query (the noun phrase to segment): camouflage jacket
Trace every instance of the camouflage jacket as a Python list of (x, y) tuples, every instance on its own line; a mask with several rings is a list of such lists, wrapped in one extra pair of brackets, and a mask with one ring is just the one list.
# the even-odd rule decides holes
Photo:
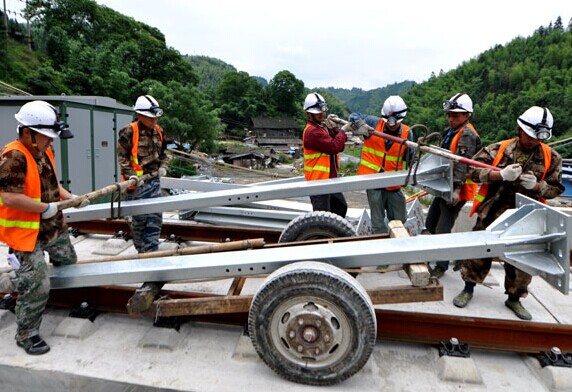
[[(0, 192), (15, 193), (24, 193), (24, 186), (27, 170), (27, 163), (25, 155), (18, 151), (14, 150), (3, 154), (0, 158)], [(51, 202), (55, 202), (60, 200), (60, 192), (57, 178), (46, 156), (43, 153), (42, 156), (36, 159), (37, 164), (40, 175), (41, 187), (41, 201), (46, 203)], [(48, 243), (54, 240), (62, 233), (67, 230), (67, 226), (64, 221), (62, 213), (58, 213), (53, 217), (49, 219), (41, 219), (39, 232), (37, 241), (41, 243)]]
[[(561, 181), (562, 173), (562, 158), (555, 150), (551, 149), (552, 156), (550, 166), (544, 179), (540, 180), (545, 169), (544, 159), (542, 151), (539, 145), (533, 152), (525, 152), (521, 150), (516, 137), (506, 148), (502, 158), (497, 167), (502, 168), (514, 163), (519, 163), (523, 169), (523, 173), (531, 171), (536, 176), (540, 186), (538, 191), (527, 190), (521, 186), (518, 180), (513, 182), (501, 181), (489, 182), (488, 177), (490, 169), (470, 167), (470, 177), (475, 182), (489, 184), (489, 188), (485, 199), (476, 212), (482, 218), (491, 214), (498, 216), (506, 209), (515, 208), (515, 194), (520, 193), (535, 199), (552, 199), (561, 194), (565, 189)], [(472, 159), (491, 165), (497, 154), (500, 146), (500, 142), (489, 145), (479, 151)]]
[[(449, 150), (453, 139), (457, 134), (458, 132), (462, 132), (455, 152), (452, 153), (470, 159), (480, 150), (482, 146), (480, 137), (465, 124), (456, 130), (449, 128), (446, 133), (441, 147)], [(461, 187), (465, 182), (468, 172), (468, 167), (466, 164), (458, 163), (453, 163), (453, 183), (455, 188)]]
[[(168, 163), (168, 159), (165, 153), (166, 145), (164, 133), (162, 142), (158, 133), (153, 130), (146, 127), (139, 121), (139, 138), (138, 155), (139, 165), (143, 168), (144, 174), (150, 173), (156, 171), (161, 167), (167, 168)], [(133, 129), (130, 123), (119, 131), (119, 137), (118, 141), (117, 154), (121, 172), (124, 177), (128, 178), (135, 173), (132, 168), (130, 159), (133, 142)]]

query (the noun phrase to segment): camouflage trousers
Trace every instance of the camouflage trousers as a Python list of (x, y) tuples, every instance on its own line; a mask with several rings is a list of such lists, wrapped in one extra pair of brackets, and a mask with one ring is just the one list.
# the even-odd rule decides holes
[(33, 251), (29, 252), (13, 251), (22, 266), (16, 271), (16, 287), (18, 294), (15, 309), (17, 327), (16, 340), (21, 341), (39, 334), (39, 330), (44, 310), (49, 298), (50, 284), (44, 252), (48, 253), (50, 261), (54, 266), (73, 264), (77, 262), (77, 256), (67, 230), (48, 244), (37, 243)]
[[(507, 263), (504, 263), (505, 275), (504, 288), (505, 286), (505, 293), (512, 297), (525, 297), (529, 294), (527, 289), (532, 279), (531, 275)], [(482, 283), (488, 274), (492, 265), (493, 258), (486, 258), (482, 259), (471, 259), (463, 261), (461, 271), (462, 277), (465, 282)], [(479, 217), (472, 231), (480, 231), (484, 229), (506, 210), (506, 208), (497, 211), (492, 217), (488, 217), (483, 220)]]
[[(162, 223), (162, 213), (153, 213), (133, 216), (131, 222), (131, 233), (136, 250), (140, 253), (145, 253), (158, 250)], [(155, 198), (161, 196), (160, 180), (157, 178), (153, 178), (134, 190), (127, 192), (127, 200), (135, 200)]]

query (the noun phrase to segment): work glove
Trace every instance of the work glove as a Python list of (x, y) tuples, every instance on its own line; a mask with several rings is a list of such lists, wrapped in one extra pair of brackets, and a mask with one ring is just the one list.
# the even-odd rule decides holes
[(352, 123), (354, 128), (357, 128), (353, 131), (354, 135), (370, 136), (373, 133), (374, 129), (369, 126), (365, 123), (365, 121), (360, 119)]
[[(90, 199), (89, 201), (86, 197), (85, 199), (83, 199), (79, 205), (75, 206), (75, 208), (82, 208), (87, 206), (90, 205)], [(72, 193), (70, 199), (74, 199), (80, 196), (73, 194)]]
[(520, 183), (522, 187), (528, 190), (531, 190), (536, 186), (537, 180), (536, 176), (531, 172), (530, 171), (528, 172), (520, 175), (519, 180), (520, 178)]
[(144, 181), (142, 181), (140, 177), (136, 175), (133, 175), (129, 177), (129, 180), (133, 180), (134, 179), (136, 181), (134, 186), (138, 187), (142, 185)]
[(500, 171), (501, 178), (505, 181), (514, 181), (521, 175), (522, 171), (522, 167), (518, 164), (511, 164)]
[(48, 203), (48, 205), (46, 209), (41, 213), (41, 219), (49, 219), (55, 216), (58, 212), (58, 203), (56, 202), (50, 202), (52, 203)]
[(339, 126), (340, 122), (341, 124), (341, 119), (335, 114), (331, 114), (327, 116), (327, 120), (331, 120), (329, 121), (332, 122), (336, 124), (336, 126)]
[(322, 123), (324, 125), (329, 129), (339, 128), (337, 127), (339, 127), (337, 123), (331, 119), (330, 118), (326, 118)]
[(162, 177), (166, 176), (167, 172), (166, 168), (162, 167), (161, 166), (158, 170), (158, 177)]
[(350, 122), (347, 123), (341, 127), (341, 130), (347, 133), (348, 132), (353, 132), (357, 130), (358, 128), (354, 126), (354, 124)]

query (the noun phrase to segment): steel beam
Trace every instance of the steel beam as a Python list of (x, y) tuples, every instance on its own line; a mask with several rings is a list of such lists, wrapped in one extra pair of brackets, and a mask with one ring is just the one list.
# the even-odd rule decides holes
[[(569, 249), (568, 236), (571, 218), (567, 215), (531, 199), (522, 198), (520, 208), (497, 219), (487, 230), (481, 231), (387, 239), (378, 239), (336, 243), (303, 245), (228, 252), (221, 254), (208, 254), (155, 258), (96, 264), (83, 264), (49, 268), (52, 288), (66, 288), (135, 283), (149, 281), (172, 281), (188, 279), (205, 279), (224, 278), (257, 274), (267, 274), (285, 265), (299, 261), (322, 261), (343, 268), (353, 268), (437, 261), (445, 259), (461, 260), (474, 258), (499, 257), (521, 268), (522, 262), (516, 255), (526, 255), (528, 271), (548, 278), (547, 282), (566, 295), (569, 289), (569, 271), (561, 267), (569, 264), (569, 252), (561, 249)], [(556, 223), (552, 225), (539, 224), (542, 219)]]
[(450, 161), (434, 155), (429, 154), (423, 157), (415, 172), (415, 176), (403, 171), (346, 177), (324, 180), (274, 184), (192, 194), (183, 194), (172, 196), (141, 200), (122, 202), (120, 210), (116, 205), (112, 208), (107, 204), (100, 204), (92, 205), (79, 209), (72, 208), (64, 211), (65, 220), (69, 222), (100, 219), (115, 218), (126, 216), (177, 210), (195, 210), (207, 207), (237, 205), (259, 201), (271, 200), (349, 191), (383, 188), (393, 186), (404, 185), (408, 182), (443, 197), (450, 197), (452, 186), (452, 173)]

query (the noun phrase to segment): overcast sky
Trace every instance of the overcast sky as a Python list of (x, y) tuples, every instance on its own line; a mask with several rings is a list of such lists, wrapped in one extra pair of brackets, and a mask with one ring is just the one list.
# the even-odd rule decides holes
[(217, 58), (252, 76), (261, 76), (268, 80), (281, 70), (289, 70), (309, 88), (320, 87), (361, 88), (368, 90), (407, 80), (413, 80), (419, 83), (428, 79), (432, 72), (448, 71), (498, 44), (504, 45), (517, 36), (528, 37), (540, 26), (547, 26), (561, 15), (563, 26), (567, 26), (572, 16), (572, 7), (567, 0), (471, 0), (459, 1), (405, 0), (396, 1), (382, 0), (326, 0), (322, 1), (294, 0), (281, 1), (267, 0), (97, 0), (97, 2), (158, 29), (165, 35), (167, 44), (183, 54), (207, 56)]

